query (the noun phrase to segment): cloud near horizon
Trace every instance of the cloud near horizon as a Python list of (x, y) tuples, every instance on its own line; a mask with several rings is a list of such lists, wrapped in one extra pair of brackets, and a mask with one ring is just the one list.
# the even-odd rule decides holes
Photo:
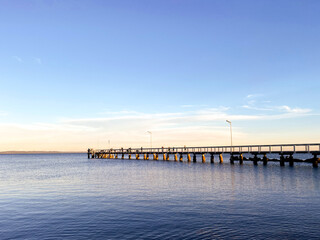
[[(230, 137), (228, 127), (225, 123), (226, 119), (237, 122), (242, 121), (264, 121), (294, 118), (313, 115), (310, 109), (293, 108), (288, 106), (273, 107), (272, 114), (269, 112), (262, 114), (259, 110), (258, 114), (234, 114), (230, 113), (232, 109), (226, 107), (210, 108), (204, 108), (198, 110), (168, 113), (148, 113), (132, 111), (107, 112), (103, 113), (105, 116), (94, 118), (82, 118), (78, 119), (70, 118), (65, 118), (61, 119), (55, 123), (11, 124), (0, 124), (0, 130), (3, 134), (0, 138), (0, 143), (3, 147), (3, 151), (8, 150), (50, 150), (73, 151), (84, 151), (87, 147), (102, 148), (107, 148), (109, 139), (112, 147), (134, 147), (149, 146), (149, 136), (146, 131), (151, 131), (153, 135), (153, 147), (170, 146), (181, 146), (186, 145), (190, 146), (211, 145), (228, 145)], [(233, 138), (241, 139), (244, 144), (250, 139), (250, 135), (240, 128), (234, 127)]]

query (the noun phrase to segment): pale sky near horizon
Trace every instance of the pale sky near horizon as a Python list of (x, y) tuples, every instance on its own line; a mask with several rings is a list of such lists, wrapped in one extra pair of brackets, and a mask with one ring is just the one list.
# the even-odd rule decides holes
[(85, 151), (88, 147), (107, 148), (109, 139), (112, 147), (132, 147), (149, 146), (149, 130), (153, 133), (153, 147), (171, 146), (230, 145), (230, 134), (226, 118), (233, 123), (233, 144), (313, 143), (320, 142), (320, 128), (319, 94), (320, 80), (320, 1), (316, 0), (241, 0), (220, 1), (214, 0), (136, 0), (91, 1), (61, 0), (0, 0), (0, 81), (1, 85), (0, 104), (0, 151), (15, 150), (42, 150)]

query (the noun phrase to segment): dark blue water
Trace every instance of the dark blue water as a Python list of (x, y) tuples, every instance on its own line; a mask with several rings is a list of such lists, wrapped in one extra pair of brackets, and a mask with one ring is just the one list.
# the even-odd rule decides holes
[(174, 162), (134, 160), (114, 160), (100, 159), (88, 160), (85, 154), (59, 154), (55, 155), (0, 155), (0, 239), (211, 239), (320, 239), (320, 169), (313, 169), (310, 164), (299, 163), (292, 167), (279, 167), (279, 163), (269, 163), (267, 167), (246, 162), (242, 165), (230, 165), (227, 160), (222, 164)]

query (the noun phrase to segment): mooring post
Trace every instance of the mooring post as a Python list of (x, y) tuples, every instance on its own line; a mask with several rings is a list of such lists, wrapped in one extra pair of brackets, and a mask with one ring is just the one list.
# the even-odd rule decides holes
[(268, 162), (268, 159), (266, 154), (264, 154), (263, 159), (263, 165), (265, 165), (266, 166)]
[(285, 166), (285, 158), (283, 154), (281, 154), (280, 159), (280, 166)]
[(320, 160), (320, 158), (317, 157), (317, 154), (314, 154), (313, 162), (313, 166), (314, 168), (318, 168), (318, 163)]
[(239, 157), (239, 164), (242, 165), (243, 163), (243, 158), (244, 160), (242, 152)]
[(214, 155), (212, 153), (210, 157), (210, 161), (213, 165), (214, 161)]
[(221, 165), (223, 162), (223, 155), (221, 154), (219, 154), (219, 158)]
[(230, 156), (230, 164), (234, 164), (234, 157), (232, 153)]
[(289, 166), (292, 167), (294, 166), (294, 161), (293, 156), (294, 155), (290, 154), (289, 159)]
[(254, 156), (254, 160), (253, 161), (254, 165), (258, 165), (258, 158), (256, 153)]
[(195, 152), (193, 155), (193, 162), (195, 163), (197, 161), (196, 154)]

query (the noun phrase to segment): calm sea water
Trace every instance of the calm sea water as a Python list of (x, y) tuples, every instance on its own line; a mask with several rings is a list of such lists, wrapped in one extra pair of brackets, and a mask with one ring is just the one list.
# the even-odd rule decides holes
[(0, 239), (179, 239), (320, 239), (320, 169), (313, 169), (310, 164), (297, 164), (293, 167), (279, 167), (279, 163), (269, 163), (267, 167), (246, 162), (241, 166), (237, 164), (231, 166), (226, 159), (224, 164), (166, 162), (162, 161), (90, 159), (84, 154), (55, 154), (51, 155), (0, 155)]

